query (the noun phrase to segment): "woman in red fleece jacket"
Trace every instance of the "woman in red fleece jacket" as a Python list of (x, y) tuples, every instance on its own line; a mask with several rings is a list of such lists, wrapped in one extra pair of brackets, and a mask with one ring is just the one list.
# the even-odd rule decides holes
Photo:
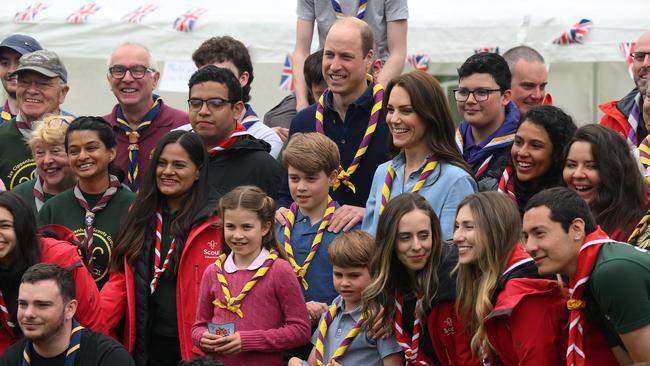
[(225, 361), (229, 366), (266, 365), (282, 365), (282, 351), (306, 344), (310, 335), (308, 316), (301, 289), (292, 268), (285, 259), (286, 255), (277, 241), (273, 227), (276, 203), (256, 186), (241, 186), (224, 195), (220, 203), (220, 211), (223, 221), (222, 242), (227, 243), (222, 247), (223, 252), (214, 263), (205, 270), (201, 283), (196, 322), (192, 328), (192, 339), (194, 344), (213, 357)]
[(518, 209), (512, 200), (507, 195), (497, 192), (483, 192), (466, 197), (458, 206), (453, 239), (459, 250), (457, 273), (457, 302), (459, 313), (464, 322), (466, 331), (471, 337), (471, 347), (473, 355), (490, 360), (489, 365), (545, 365), (549, 366), (566, 364), (564, 353), (566, 346), (566, 326), (568, 319), (565, 299), (558, 281), (540, 277), (533, 259), (525, 252), (521, 244), (521, 222)]

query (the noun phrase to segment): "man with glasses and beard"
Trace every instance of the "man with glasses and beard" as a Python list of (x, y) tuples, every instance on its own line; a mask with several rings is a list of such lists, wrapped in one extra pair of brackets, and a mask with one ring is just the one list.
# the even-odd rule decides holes
[(166, 133), (189, 122), (187, 113), (164, 104), (162, 98), (152, 93), (160, 80), (160, 73), (151, 53), (145, 46), (134, 43), (126, 43), (117, 47), (113, 52), (109, 60), (107, 78), (111, 89), (118, 101), (110, 114), (103, 118), (112, 125), (117, 141), (117, 155), (115, 162), (126, 174), (127, 178), (125, 182), (133, 191), (137, 190), (141, 180), (140, 176), (146, 172), (151, 154), (157, 143)]
[(40, 263), (29, 268), (23, 275), (18, 295), (18, 322), (24, 338), (11, 346), (0, 357), (0, 366), (30, 365), (35, 366), (111, 366), (115, 365), (134, 366), (133, 360), (124, 347), (113, 339), (80, 326), (74, 318), (77, 308), (76, 291), (72, 275), (68, 270), (53, 264)]

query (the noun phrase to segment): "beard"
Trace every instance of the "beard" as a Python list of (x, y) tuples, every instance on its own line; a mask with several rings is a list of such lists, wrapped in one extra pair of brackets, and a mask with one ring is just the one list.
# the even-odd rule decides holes
[(29, 333), (25, 334), (23, 331), (24, 338), (34, 343), (39, 343), (46, 342), (62, 330), (65, 325), (65, 320), (64, 315), (65, 314), (61, 313), (60, 317), (42, 326), (39, 331)]

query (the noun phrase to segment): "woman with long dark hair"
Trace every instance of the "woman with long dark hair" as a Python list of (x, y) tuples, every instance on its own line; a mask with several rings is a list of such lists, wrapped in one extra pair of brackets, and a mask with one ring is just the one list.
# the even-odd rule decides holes
[(123, 341), (128, 350), (132, 352), (137, 365), (177, 365), (181, 359), (189, 360), (192, 356), (191, 328), (195, 318), (199, 286), (204, 269), (216, 259), (220, 249), (220, 239), (216, 214), (217, 200), (209, 198), (207, 180), (207, 152), (201, 140), (196, 134), (185, 131), (175, 131), (167, 134), (159, 141), (152, 156), (151, 162), (114, 248), (113, 271), (109, 281), (102, 290), (103, 315), (109, 329), (115, 330), (121, 319), (125, 320)]
[(379, 166), (375, 173), (366, 207), (362, 228), (372, 234), (376, 232), (379, 218), (387, 202), (393, 197), (405, 192), (416, 192), (425, 197), (440, 219), (443, 239), (450, 239), (453, 232), (453, 217), (458, 203), (466, 196), (476, 191), (476, 184), (455, 144), (454, 137), (454, 125), (446, 96), (437, 80), (427, 73), (420, 71), (413, 71), (391, 80), (387, 86), (384, 96), (384, 105), (386, 116), (386, 122), (390, 130), (389, 142), (394, 158)]
[(18, 290), (23, 273), (32, 265), (43, 262), (55, 264), (70, 269), (75, 280), (78, 307), (74, 317), (81, 324), (94, 330), (101, 331), (105, 329), (101, 324), (99, 308), (99, 295), (94, 282), (78, 254), (76, 246), (67, 241), (73, 236), (63, 228), (50, 227), (47, 231), (37, 229), (36, 222), (33, 211), (16, 193), (10, 191), (0, 193), (0, 354), (22, 336), (16, 317)]

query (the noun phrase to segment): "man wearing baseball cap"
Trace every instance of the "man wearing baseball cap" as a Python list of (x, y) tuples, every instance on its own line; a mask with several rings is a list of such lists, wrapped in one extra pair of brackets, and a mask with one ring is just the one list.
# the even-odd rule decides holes
[(19, 60), (19, 67), (11, 74), (16, 76), (16, 98), (19, 110), (17, 115), (8, 122), (0, 126), (0, 177), (4, 182), (6, 187), (10, 189), (22, 182), (33, 179), (35, 174), (35, 165), (30, 149), (24, 141), (30, 137), (32, 129), (32, 123), (47, 114), (61, 114), (60, 106), (64, 101), (69, 89), (67, 85), (67, 71), (61, 60), (54, 52), (47, 50), (39, 50), (22, 56)]
[(18, 61), (21, 56), (27, 53), (37, 51), (42, 49), (41, 45), (33, 38), (29, 36), (20, 34), (15, 34), (6, 38), (0, 42), (0, 79), (8, 98), (4, 103), (0, 115), (0, 124), (5, 123), (12, 119), (18, 112), (18, 108), (16, 100), (16, 78), (12, 73), (18, 68)]

